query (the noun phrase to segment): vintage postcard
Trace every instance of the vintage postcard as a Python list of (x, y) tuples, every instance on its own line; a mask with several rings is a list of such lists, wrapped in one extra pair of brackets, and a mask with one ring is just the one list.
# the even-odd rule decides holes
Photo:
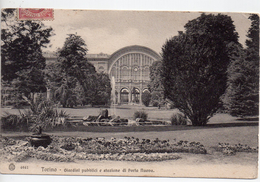
[(182, 177), (219, 178), (242, 178), (253, 179), (258, 177), (259, 82), (259, 15), (252, 13), (239, 13), (147, 11), (82, 10), (39, 9), (1, 9), (1, 105), (0, 172), (4, 174), (76, 175), (101, 176)]

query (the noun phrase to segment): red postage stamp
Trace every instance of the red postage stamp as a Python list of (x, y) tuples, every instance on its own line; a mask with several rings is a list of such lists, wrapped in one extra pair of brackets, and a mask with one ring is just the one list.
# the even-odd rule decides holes
[(40, 9), (26, 8), (19, 8), (18, 11), (18, 19), (21, 20), (53, 20), (54, 18), (54, 16), (53, 9), (42, 9), (44, 8)]

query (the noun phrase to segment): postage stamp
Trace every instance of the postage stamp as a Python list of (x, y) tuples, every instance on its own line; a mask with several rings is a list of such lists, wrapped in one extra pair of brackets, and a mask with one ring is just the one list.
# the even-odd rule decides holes
[(53, 9), (41, 9), (25, 8), (19, 8), (18, 11), (18, 20), (53, 20), (54, 18), (54, 13)]
[(217, 13), (158, 11), (121, 11), (87, 10), (16, 9), (2, 9), (1, 26), (1, 101), (0, 172), (6, 174), (78, 175), (113, 176), (187, 177), (214, 178), (258, 178), (259, 91), (259, 15), (247, 13)]

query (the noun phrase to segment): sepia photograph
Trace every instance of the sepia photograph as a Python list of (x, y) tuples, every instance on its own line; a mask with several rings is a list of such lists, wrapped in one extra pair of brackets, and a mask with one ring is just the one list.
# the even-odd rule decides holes
[(259, 15), (255, 13), (194, 12), (123, 10), (96, 10), (29, 8), (3, 8), (1, 12), (1, 99), (0, 172), (4, 174), (71, 175), (98, 176), (179, 177), (254, 179), (258, 177), (259, 89)]

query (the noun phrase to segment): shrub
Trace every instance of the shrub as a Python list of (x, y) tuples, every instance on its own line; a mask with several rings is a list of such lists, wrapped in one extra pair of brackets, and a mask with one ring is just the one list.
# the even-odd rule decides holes
[(187, 118), (181, 113), (174, 113), (171, 117), (171, 121), (172, 125), (187, 125)]
[(158, 107), (159, 106), (159, 102), (155, 100), (152, 101), (152, 106), (154, 107)]
[(10, 130), (11, 129), (13, 130), (19, 128), (17, 129), (22, 130), (27, 127), (27, 122), (26, 118), (22, 117), (18, 115), (11, 114), (6, 112), (1, 118), (2, 125), (1, 128), (4, 129)]
[(164, 100), (163, 97), (164, 97), (162, 92), (158, 91), (153, 91), (151, 95), (151, 102), (152, 106), (157, 107), (160, 105), (158, 104), (163, 105), (164, 104)]
[(147, 120), (148, 116), (148, 114), (143, 110), (139, 111), (136, 111), (134, 114), (134, 119), (139, 118), (143, 118), (141, 119)]
[(142, 103), (147, 107), (149, 106), (151, 100), (151, 96), (150, 92), (146, 91), (142, 94), (142, 98), (140, 99), (142, 99)]
[(40, 125), (43, 129), (55, 127), (59, 118), (66, 118), (69, 116), (65, 111), (61, 110), (60, 112), (55, 108), (55, 104), (53, 102), (49, 101), (42, 100), (41, 98), (34, 101), (24, 97), (25, 101), (29, 104), (30, 108), (29, 109), (22, 112), (19, 110), (20, 114), (18, 115), (17, 115), (6, 113), (1, 117), (2, 125), (1, 127), (4, 129), (11, 129), (15, 130), (19, 129), (19, 131), (26, 131), (28, 130), (35, 131)]
[(165, 105), (167, 109), (174, 109), (175, 107), (174, 103), (170, 100), (168, 99), (165, 100)]

